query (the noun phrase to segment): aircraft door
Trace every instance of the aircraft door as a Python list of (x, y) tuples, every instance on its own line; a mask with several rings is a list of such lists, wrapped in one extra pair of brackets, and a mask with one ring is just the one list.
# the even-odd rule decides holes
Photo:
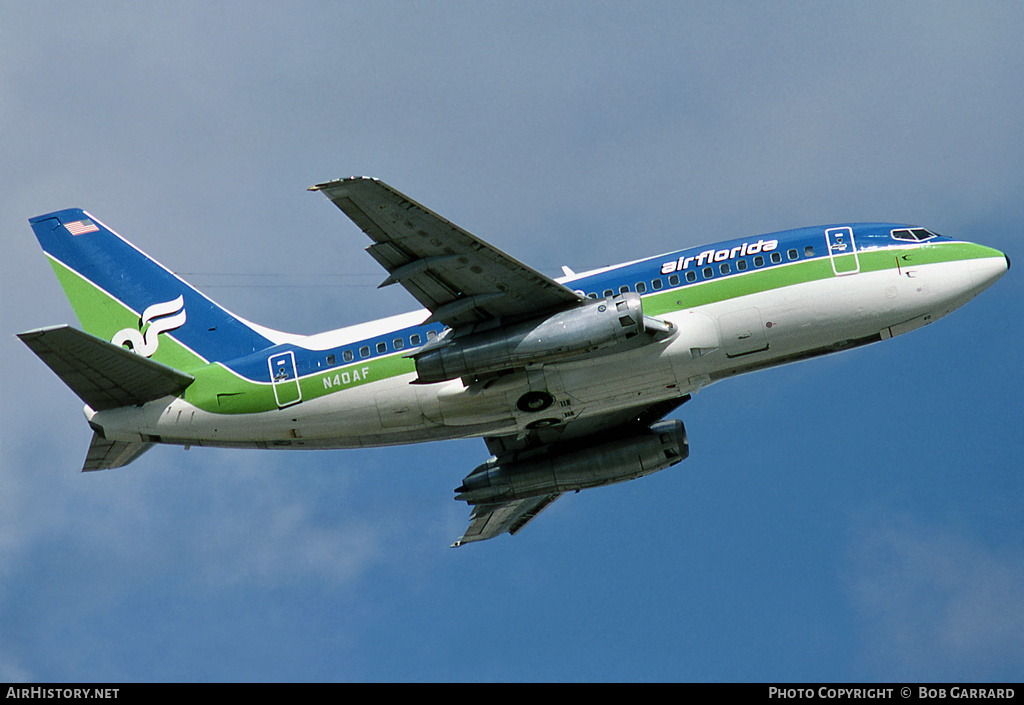
[(838, 276), (853, 274), (859, 272), (859, 260), (855, 245), (853, 231), (848, 227), (826, 229), (825, 234), (826, 244), (830, 257), (834, 273)]
[(279, 408), (281, 408), (295, 404), (301, 401), (301, 390), (299, 384), (294, 354), (291, 350), (268, 357), (268, 361), (275, 397)]

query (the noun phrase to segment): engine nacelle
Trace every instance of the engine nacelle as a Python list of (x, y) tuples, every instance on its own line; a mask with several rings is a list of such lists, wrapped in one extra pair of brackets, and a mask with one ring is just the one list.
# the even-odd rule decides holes
[(633, 434), (585, 447), (574, 444), (569, 450), (556, 449), (539, 456), (520, 460), (504, 461), (493, 458), (478, 467), (464, 479), (462, 486), (456, 489), (458, 499), (473, 504), (508, 501), (569, 491), (574, 491), (637, 478), (672, 466), (688, 457), (688, 442), (683, 421), (669, 420), (656, 423)]
[(575, 356), (614, 345), (643, 333), (650, 327), (655, 333), (672, 330), (671, 324), (644, 317), (639, 294), (628, 292), (616, 296), (592, 301), (545, 318), (446, 339), (413, 355), (420, 383), (430, 383), (497, 372), (512, 368)]

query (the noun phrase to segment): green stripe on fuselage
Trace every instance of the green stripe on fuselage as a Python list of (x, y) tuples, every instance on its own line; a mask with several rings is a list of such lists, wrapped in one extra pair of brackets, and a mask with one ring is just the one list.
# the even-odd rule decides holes
[[(268, 382), (254, 382), (241, 377), (218, 363), (213, 363), (191, 373), (196, 379), (183, 394), (183, 399), (201, 409), (212, 413), (235, 414), (266, 412), (278, 409), (277, 398), (274, 393), (273, 385)], [(299, 379), (302, 403), (374, 382), (415, 372), (414, 361), (395, 354), (322, 370)]]
[[(830, 258), (826, 256), (778, 265), (770, 265), (763, 268), (737, 272), (663, 292), (642, 297), (645, 314), (656, 316), (784, 287), (835, 277)], [(903, 267), (1004, 256), (992, 248), (965, 242), (937, 242), (908, 247), (891, 247), (858, 251), (860, 273), (898, 269), (898, 263)], [(906, 255), (910, 260), (897, 260)]]
[(784, 287), (831, 277), (833, 273), (828, 257), (791, 263), (787, 266), (771, 266), (766, 268), (714, 278), (643, 298), (644, 314), (656, 316)]

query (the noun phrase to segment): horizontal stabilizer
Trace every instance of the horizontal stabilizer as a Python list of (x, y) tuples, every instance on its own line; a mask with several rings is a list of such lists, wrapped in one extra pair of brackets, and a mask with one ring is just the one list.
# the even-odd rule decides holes
[(463, 536), (451, 545), (457, 547), (467, 543), (490, 539), (506, 532), (514, 535), (542, 511), (559, 497), (560, 493), (523, 499), (505, 503), (486, 504), (476, 505), (473, 510), (470, 525)]
[(17, 336), (58, 375), (84, 402), (96, 411), (130, 405), (141, 404), (171, 394), (179, 394), (195, 380), (192, 376), (144, 357), (92, 335), (64, 325), (21, 333)]
[(116, 441), (106, 439), (94, 433), (82, 470), (83, 472), (122, 467), (130, 463), (152, 447), (154, 443)]

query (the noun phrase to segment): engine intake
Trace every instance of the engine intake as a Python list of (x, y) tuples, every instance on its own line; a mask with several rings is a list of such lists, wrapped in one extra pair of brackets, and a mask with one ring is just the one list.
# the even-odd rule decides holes
[(458, 499), (473, 504), (509, 501), (563, 492), (580, 490), (642, 477), (674, 465), (688, 457), (689, 450), (685, 428), (681, 420), (660, 421), (632, 434), (589, 446), (573, 444), (568, 448), (555, 448), (542, 455), (519, 460), (492, 458), (475, 469), (456, 490)]
[(420, 383), (440, 382), (466, 376), (482, 375), (531, 364), (567, 358), (611, 346), (635, 337), (645, 332), (662, 333), (673, 330), (673, 325), (644, 316), (640, 296), (632, 291), (608, 298), (589, 301), (582, 305), (550, 316), (505, 327), (443, 339), (435, 346), (428, 346), (413, 355)]

